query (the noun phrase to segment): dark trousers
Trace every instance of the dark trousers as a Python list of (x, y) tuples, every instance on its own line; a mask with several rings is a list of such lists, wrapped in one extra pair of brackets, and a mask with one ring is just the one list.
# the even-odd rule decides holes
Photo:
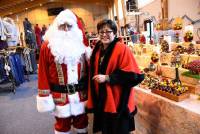
[(135, 130), (134, 116), (123, 116), (123, 115), (119, 117), (120, 116), (110, 116), (110, 114), (105, 114), (102, 124), (103, 124), (102, 129), (102, 134), (129, 134), (129, 132)]

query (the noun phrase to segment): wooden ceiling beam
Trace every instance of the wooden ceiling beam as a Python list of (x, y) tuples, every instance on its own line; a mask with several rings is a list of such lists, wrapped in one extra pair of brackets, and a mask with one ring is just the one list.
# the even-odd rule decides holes
[(110, 6), (113, 4), (113, 0), (1, 0), (0, 3), (0, 16), (2, 17), (11, 15), (16, 14), (21, 12), (26, 11), (27, 8), (30, 9), (34, 8), (39, 7), (40, 4), (46, 5), (44, 4), (60, 3), (64, 3), (62, 4), (69, 3), (73, 4), (80, 3), (94, 3), (99, 5)]
[[(18, 4), (22, 3), (22, 1), (16, 1), (18, 2), (13, 2), (8, 4), (8, 3), (2, 4), (0, 4), (1, 6), (0, 5), (0, 10), (6, 9), (10, 7), (12, 7)], [(2, 3), (2, 1), (0, 1), (0, 3)]]
[(25, 0), (0, 0), (0, 8), (1, 8), (14, 4), (25, 2)]
[(35, 7), (39, 7), (41, 5), (39, 4), (44, 4), (48, 2), (48, 0), (36, 0), (31, 2), (27, 1), (26, 1), (22, 3), (18, 4), (11, 8), (11, 7), (6, 8), (2, 9), (0, 9), (0, 16), (5, 16), (18, 13), (25, 11), (28, 9), (35, 8)]

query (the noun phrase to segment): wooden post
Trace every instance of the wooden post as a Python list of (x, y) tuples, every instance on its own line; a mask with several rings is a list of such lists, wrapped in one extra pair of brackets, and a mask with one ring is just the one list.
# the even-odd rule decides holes
[(165, 30), (168, 28), (168, 0), (161, 0), (161, 4), (162, 18), (162, 29)]
[(108, 10), (108, 15), (109, 19), (113, 20), (114, 18), (114, 12), (112, 6), (113, 8), (113, 5), (114, 1), (108, 1), (108, 6), (107, 4)]
[(122, 6), (123, 14), (124, 26), (126, 23), (126, 6), (125, 8), (124, 0), (121, 0)]
[(116, 10), (117, 19), (116, 22), (117, 20), (118, 32), (120, 28), (119, 18), (118, 5), (118, 0), (114, 0), (114, 3)]

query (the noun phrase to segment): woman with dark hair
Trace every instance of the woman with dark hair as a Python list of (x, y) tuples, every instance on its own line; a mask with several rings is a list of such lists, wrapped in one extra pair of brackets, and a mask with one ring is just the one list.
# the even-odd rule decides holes
[(134, 118), (135, 113), (136, 115), (137, 110), (135, 106), (134, 93), (134, 89), (133, 87), (140, 83), (144, 79), (144, 75), (140, 71), (136, 62), (129, 48), (123, 43), (121, 39), (117, 38), (117, 27), (115, 23), (111, 20), (105, 19), (98, 23), (97, 28), (100, 40), (95, 46), (90, 61), (90, 75), (89, 79), (88, 100), (88, 111), (94, 113), (93, 133), (101, 131), (104, 134), (128, 134), (135, 129)]

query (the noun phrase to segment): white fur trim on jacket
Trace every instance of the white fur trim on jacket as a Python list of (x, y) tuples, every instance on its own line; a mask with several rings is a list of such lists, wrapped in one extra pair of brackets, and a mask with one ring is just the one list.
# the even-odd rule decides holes
[(75, 132), (80, 133), (87, 133), (88, 132), (88, 128), (86, 127), (87, 128), (80, 129), (74, 128)]
[(77, 64), (69, 64), (71, 63), (67, 64), (67, 69), (68, 83), (69, 84), (73, 83), (76, 84), (78, 83), (78, 68)]
[(71, 114), (75, 116), (85, 113), (85, 103), (84, 102), (81, 102), (77, 103), (72, 103), (71, 106)]
[(89, 46), (85, 48), (85, 51), (86, 59), (89, 60), (92, 53), (92, 50), (90, 46)]
[(55, 134), (72, 134), (71, 131), (65, 132), (60, 132), (55, 130)]
[(57, 105), (53, 113), (56, 117), (65, 118), (71, 116), (71, 115), (75, 116), (85, 113), (85, 102), (80, 102), (80, 100), (78, 92), (74, 93), (76, 94), (68, 95), (69, 102), (70, 103), (63, 106), (59, 106)]
[(55, 104), (53, 100), (52, 95), (50, 95), (46, 97), (41, 97), (37, 95), (36, 97), (37, 103), (37, 108), (38, 112), (50, 112), (54, 110), (55, 108)]
[(85, 113), (85, 103), (84, 102), (80, 102), (80, 99), (79, 94), (77, 91), (75, 94), (69, 95), (68, 96), (69, 101), (71, 109), (71, 114), (75, 116)]

